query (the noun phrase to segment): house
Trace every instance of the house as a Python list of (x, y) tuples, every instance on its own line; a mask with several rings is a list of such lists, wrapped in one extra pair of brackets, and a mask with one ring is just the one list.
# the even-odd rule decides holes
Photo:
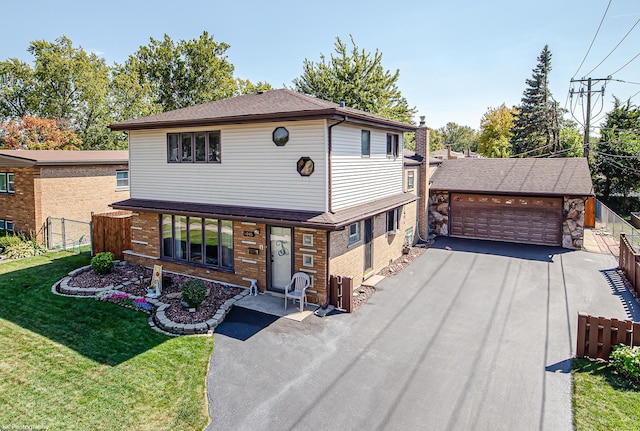
[(114, 201), (128, 198), (128, 151), (122, 151), (0, 150), (0, 229), (38, 235), (41, 241), (46, 243), (46, 235), (42, 235), (45, 230), (47, 217), (64, 218), (80, 221), (91, 221), (91, 212), (103, 212), (109, 210), (109, 204)]
[(585, 158), (542, 158), (466, 159), (445, 160), (431, 178), (428, 219), (431, 234), (547, 245), (578, 249), (582, 247), (586, 200), (594, 194), (588, 163)]
[[(403, 189), (403, 132), (414, 132), (415, 126), (391, 120), (337, 104), (282, 89), (254, 93), (109, 125), (112, 130), (127, 132), (129, 141), (131, 198), (112, 204), (113, 209), (132, 210), (132, 250), (125, 251), (125, 260), (144, 265), (162, 264), (165, 269), (244, 286), (256, 280), (259, 291), (282, 293), (294, 272), (305, 272), (311, 277), (310, 300), (321, 305), (327, 300), (327, 285), (330, 275), (350, 276), (356, 286), (400, 255), (405, 241), (413, 241), (418, 196)], [(426, 194), (422, 201), (426, 207)]]

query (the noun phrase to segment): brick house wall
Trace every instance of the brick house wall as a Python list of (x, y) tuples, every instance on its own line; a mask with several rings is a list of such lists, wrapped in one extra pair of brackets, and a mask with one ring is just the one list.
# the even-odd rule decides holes
[(40, 194), (37, 188), (37, 184), (36, 180), (40, 174), (39, 168), (33, 167), (0, 167), (0, 172), (14, 173), (14, 187), (15, 193), (0, 193), (0, 219), (12, 221), (15, 232), (37, 233), (41, 226)]
[[(373, 216), (372, 274), (376, 273), (397, 258), (401, 256), (405, 238), (405, 231), (409, 228), (415, 229), (416, 203), (414, 202), (404, 206), (400, 222), (400, 230), (395, 234), (386, 234), (386, 212)], [(361, 239), (358, 243), (348, 246), (348, 229), (331, 233), (331, 244), (330, 271), (332, 275), (349, 276), (353, 277), (353, 287), (360, 285), (364, 279), (364, 234), (361, 220)]]
[[(306, 272), (311, 278), (312, 282), (308, 296), (308, 301), (318, 304), (324, 304), (327, 298), (327, 281), (326, 277), (327, 263), (327, 232), (323, 230), (304, 228), (294, 228), (294, 259), (295, 265), (294, 272)], [(311, 235), (313, 245), (305, 245), (303, 241), (305, 235)]]
[(129, 189), (118, 190), (116, 186), (116, 172), (122, 170), (128, 170), (128, 164), (118, 165), (64, 166), (42, 166), (39, 180), (40, 186), (42, 213), (43, 219), (49, 216), (83, 221), (91, 221), (91, 212), (98, 213), (108, 212), (112, 209), (108, 206), (112, 203), (129, 198)]

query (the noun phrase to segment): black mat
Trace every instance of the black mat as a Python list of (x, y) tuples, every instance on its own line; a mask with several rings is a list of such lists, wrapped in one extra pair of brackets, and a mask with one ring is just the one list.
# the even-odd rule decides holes
[(226, 317), (224, 321), (215, 329), (215, 333), (224, 335), (241, 341), (245, 341), (263, 329), (267, 327), (277, 320), (278, 316), (268, 314), (240, 307), (233, 307)]

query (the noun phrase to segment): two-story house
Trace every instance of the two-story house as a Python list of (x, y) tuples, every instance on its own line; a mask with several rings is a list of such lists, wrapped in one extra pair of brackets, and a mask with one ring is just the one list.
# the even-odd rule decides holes
[(254, 93), (110, 125), (111, 130), (128, 132), (130, 154), (130, 199), (112, 204), (113, 208), (133, 211), (132, 250), (125, 252), (126, 260), (147, 266), (160, 263), (165, 269), (244, 286), (256, 279), (260, 291), (282, 292), (294, 272), (306, 272), (312, 278), (311, 301), (322, 304), (326, 301), (328, 275), (352, 276), (356, 286), (400, 255), (405, 241), (412, 241), (416, 223), (416, 194), (403, 191), (403, 132), (415, 131), (414, 126), (380, 117), (369, 113), (283, 89)]
[(46, 227), (47, 217), (63, 218), (89, 222), (92, 212), (103, 212), (108, 210), (111, 202), (129, 198), (128, 169), (128, 151), (61, 151), (39, 150), (0, 150), (0, 230), (22, 232), (26, 234), (38, 234), (39, 241), (46, 242), (48, 235), (42, 235)]

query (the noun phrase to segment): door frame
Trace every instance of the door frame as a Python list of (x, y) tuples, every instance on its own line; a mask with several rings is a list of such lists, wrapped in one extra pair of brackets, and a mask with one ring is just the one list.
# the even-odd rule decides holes
[(291, 247), (291, 276), (293, 276), (295, 269), (295, 232), (294, 227), (288, 226), (266, 225), (266, 250), (267, 248), (266, 263), (267, 283), (266, 290), (271, 292), (284, 293), (284, 289), (273, 287), (272, 282), (272, 272), (271, 245), (271, 227), (287, 229), (290, 229)]
[[(363, 220), (363, 259), (363, 274), (366, 276), (373, 272), (373, 241), (374, 237), (373, 233), (374, 227), (374, 219), (375, 218), (371, 217)], [(367, 260), (366, 262), (367, 250), (369, 257), (369, 266), (367, 269)], [(367, 230), (367, 223), (369, 227)], [(368, 237), (369, 241), (366, 241)]]

